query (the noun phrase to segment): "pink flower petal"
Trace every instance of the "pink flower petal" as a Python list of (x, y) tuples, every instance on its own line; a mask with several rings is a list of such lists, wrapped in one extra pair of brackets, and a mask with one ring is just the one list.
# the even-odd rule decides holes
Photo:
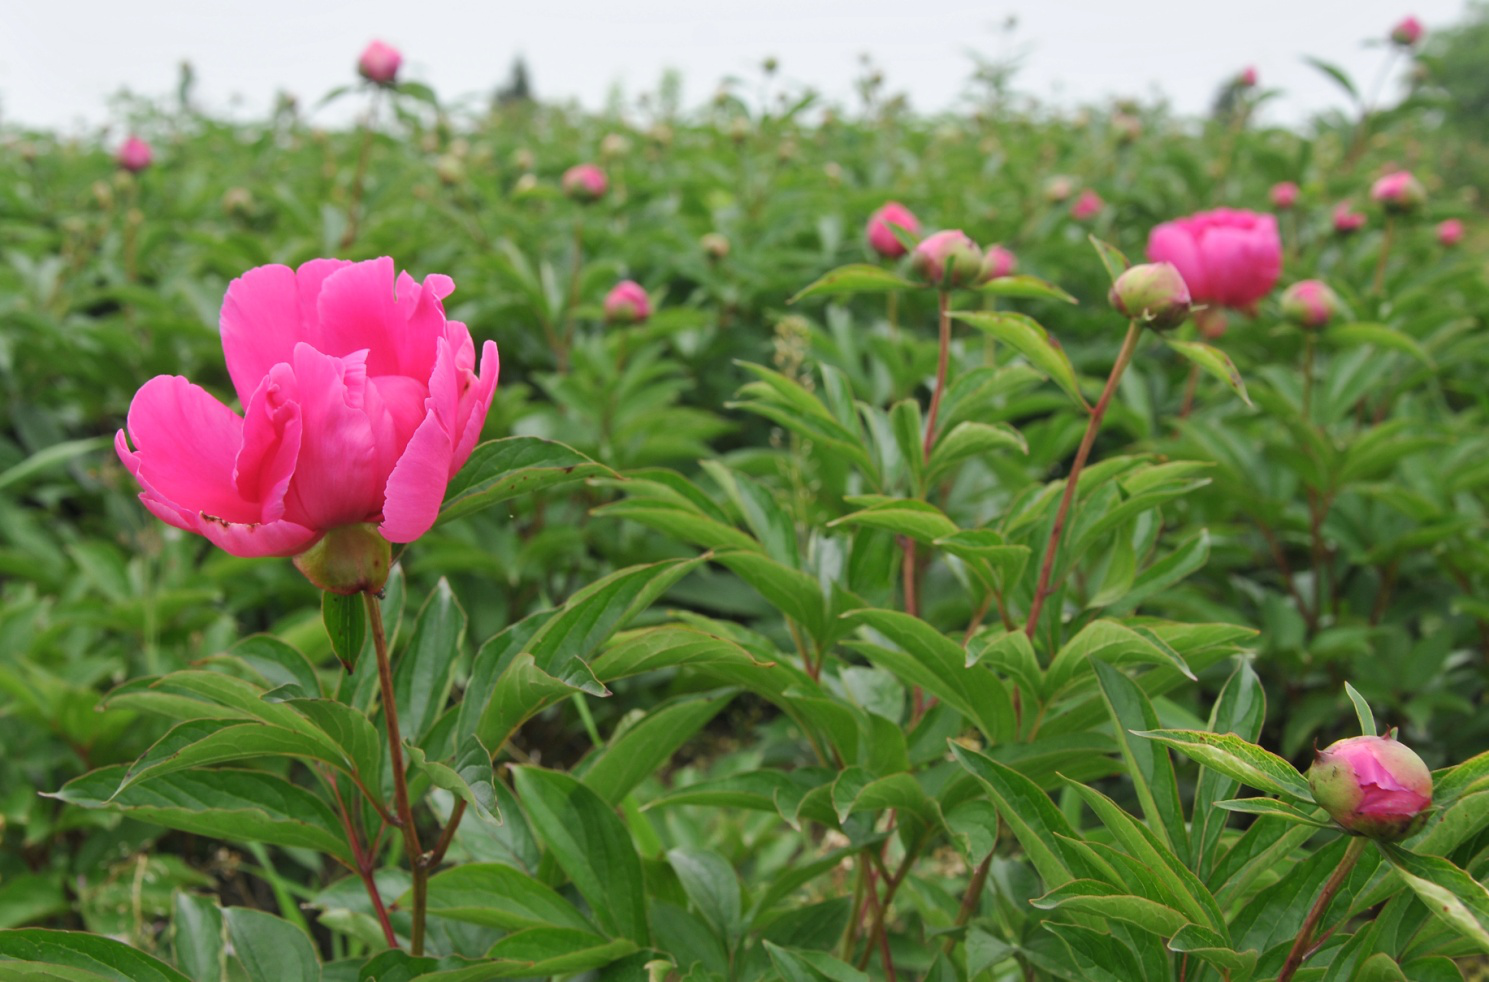
[(287, 490), (296, 468), (302, 441), (302, 421), (300, 408), (271, 376), (264, 379), (246, 406), (242, 449), (235, 460), (234, 475), (235, 484), (242, 498), (259, 503), (262, 521), (275, 521), (283, 517)]
[(229, 285), (220, 316), (220, 329), (228, 370), (241, 403), (246, 406), (272, 366), (289, 360), (295, 345), (303, 336), (295, 271), (281, 265), (266, 265), (248, 271)]
[(483, 428), (498, 381), (500, 364), (498, 350), (494, 341), (486, 340), (483, 344), (479, 374), (470, 379), (457, 414), (458, 426), (453, 432), (455, 444), (450, 471), (451, 478), (465, 464), (481, 436)]
[(371, 520), (381, 511), (381, 487), (375, 469), (375, 454), (371, 425), (363, 409), (366, 386), (366, 352), (356, 352), (341, 358), (326, 355), (303, 343), (295, 346), (293, 368), (283, 364), (272, 369), (271, 378), (300, 408), (303, 431), (300, 452), (286, 499), (286, 517), (299, 524), (319, 530)]
[(420, 537), (431, 528), (437, 518), (451, 471), (452, 450), (451, 439), (432, 408), (416, 432), (387, 482), (380, 533), (391, 542), (410, 542)]
[(184, 513), (204, 512), (236, 522), (255, 522), (261, 517), (256, 504), (241, 497), (232, 478), (235, 459), (242, 441), (243, 420), (209, 393), (180, 376), (157, 376), (140, 388), (131, 404), (126, 425), (137, 452), (124, 461), (152, 499), (168, 503)]

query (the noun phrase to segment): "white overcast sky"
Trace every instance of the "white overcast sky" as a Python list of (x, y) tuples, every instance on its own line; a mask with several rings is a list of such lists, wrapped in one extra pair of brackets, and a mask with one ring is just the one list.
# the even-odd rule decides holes
[[(514, 55), (525, 55), (540, 98), (574, 98), (598, 108), (617, 82), (631, 96), (654, 88), (665, 68), (680, 70), (689, 106), (708, 98), (725, 74), (754, 77), (765, 55), (779, 58), (782, 77), (847, 102), (865, 51), (884, 69), (891, 91), (907, 91), (919, 111), (953, 107), (972, 73), (971, 50), (993, 58), (1024, 52), (1015, 89), (1060, 104), (1164, 93), (1182, 113), (1204, 112), (1220, 82), (1248, 65), (1256, 66), (1263, 85), (1285, 93), (1266, 109), (1272, 121), (1291, 122), (1343, 101), (1332, 84), (1300, 60), (1307, 53), (1344, 66), (1368, 89), (1385, 57), (1385, 48), (1365, 46), (1407, 14), (1416, 14), (1430, 31), (1463, 18), (1467, 0), (831, 0), (491, 0), (461, 3), (453, 0), (0, 0), (0, 121), (72, 130), (109, 121), (108, 96), (123, 87), (151, 96), (172, 93), (182, 58), (197, 66), (199, 100), (212, 110), (261, 115), (281, 88), (312, 104), (329, 89), (352, 79), (355, 59), (366, 42), (379, 37), (404, 51), (404, 77), (431, 84), (444, 100), (488, 91), (506, 76)], [(1011, 15), (1019, 24), (1011, 35), (1001, 29)]]

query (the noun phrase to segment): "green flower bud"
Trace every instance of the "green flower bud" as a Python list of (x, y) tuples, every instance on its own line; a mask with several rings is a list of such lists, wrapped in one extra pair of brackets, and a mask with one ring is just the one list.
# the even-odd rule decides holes
[(1109, 300), (1115, 308), (1126, 316), (1158, 331), (1163, 331), (1179, 326), (1190, 314), (1191, 298), (1188, 287), (1178, 269), (1171, 263), (1161, 262), (1134, 266), (1117, 278), (1109, 293)]
[(391, 564), (391, 544), (379, 534), (376, 524), (354, 524), (331, 529), (310, 549), (292, 558), (296, 568), (321, 590), (344, 595), (380, 591), (387, 581)]

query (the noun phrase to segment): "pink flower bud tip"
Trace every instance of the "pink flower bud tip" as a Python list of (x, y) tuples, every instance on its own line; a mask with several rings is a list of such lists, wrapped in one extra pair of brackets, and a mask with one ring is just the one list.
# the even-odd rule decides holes
[(1418, 44), (1424, 32), (1423, 26), (1419, 19), (1414, 16), (1407, 16), (1395, 25), (1390, 32), (1390, 40), (1398, 46), (1409, 48)]
[(1017, 267), (1017, 260), (1015, 254), (998, 243), (985, 248), (980, 282), (988, 282), (1013, 275)]
[(1190, 291), (1178, 269), (1168, 261), (1134, 266), (1117, 278), (1109, 293), (1109, 300), (1118, 311), (1133, 320), (1159, 331), (1167, 330), (1179, 325), (1189, 316), (1191, 303)]
[(1318, 753), (1307, 777), (1315, 800), (1344, 830), (1370, 838), (1391, 841), (1402, 839), (1421, 828), (1432, 802), (1433, 788), (1431, 773), (1418, 755), (1395, 739), (1372, 736), (1360, 736), (1339, 741)]
[(1066, 176), (1058, 175), (1050, 178), (1046, 183), (1044, 190), (1046, 200), (1055, 203), (1061, 203), (1067, 200), (1074, 192), (1074, 183), (1072, 179)]
[(374, 40), (364, 50), (358, 61), (358, 70), (361, 75), (374, 83), (385, 85), (394, 83), (402, 61), (401, 53), (395, 48), (379, 40)]
[(1225, 307), (1249, 312), (1272, 289), (1280, 275), (1283, 251), (1274, 215), (1237, 209), (1217, 209), (1161, 223), (1150, 232), (1146, 254), (1151, 261), (1174, 263), (1184, 279), (1195, 303)]
[(591, 203), (603, 197), (608, 188), (608, 179), (599, 167), (591, 163), (586, 163), (573, 166), (564, 173), (561, 183), (563, 192), (571, 199), (584, 203)]
[(1270, 199), (1273, 207), (1279, 210), (1291, 210), (1295, 205), (1299, 195), (1299, 189), (1296, 183), (1288, 181), (1276, 183), (1270, 190)]
[(1426, 202), (1426, 192), (1422, 184), (1408, 171), (1396, 171), (1380, 178), (1372, 185), (1370, 194), (1373, 201), (1384, 208), (1388, 212), (1398, 214), (1411, 213)]
[(644, 288), (634, 281), (626, 280), (617, 284), (606, 297), (604, 303), (605, 320), (610, 324), (633, 324), (643, 322), (649, 318), (651, 311), (650, 300)]
[(866, 233), (870, 246), (884, 258), (898, 258), (906, 253), (906, 247), (896, 236), (891, 226), (897, 226), (914, 237), (918, 235), (921, 227), (917, 218), (908, 208), (896, 201), (888, 201), (873, 213), (867, 222)]
[(1360, 230), (1366, 224), (1366, 216), (1361, 213), (1352, 211), (1348, 204), (1339, 204), (1335, 208), (1331, 217), (1335, 233), (1343, 236), (1352, 234)]
[(409, 543), (427, 532), (437, 520), (448, 482), (469, 458), (481, 434), (497, 381), (499, 354), (489, 339), (478, 348), (464, 324), (446, 319), (442, 301), (455, 289), (450, 277), (434, 274), (418, 282), (383, 258), (361, 262), (317, 258), (294, 269), (274, 264), (250, 270), (228, 285), (219, 323), (226, 365), (242, 414), (182, 376), (158, 375), (138, 390), (114, 443), (118, 456), (140, 487), (142, 504), (163, 522), (206, 538), (232, 555), (291, 557), (306, 553), (328, 536), (337, 540), (304, 562), (327, 589), (373, 589), (378, 557), (367, 545), (373, 535), (390, 542)]
[(1088, 188), (1081, 191), (1070, 210), (1071, 216), (1077, 221), (1084, 222), (1095, 218), (1104, 208), (1104, 200), (1093, 190)]
[(1316, 330), (1326, 327), (1339, 313), (1341, 305), (1338, 296), (1323, 282), (1316, 280), (1305, 280), (1294, 284), (1285, 290), (1281, 298), (1281, 306), (1285, 319), (1300, 327)]
[(1464, 236), (1464, 223), (1458, 219), (1447, 219), (1437, 225), (1436, 234), (1439, 244), (1445, 247), (1457, 246)]
[(934, 233), (922, 240), (911, 253), (910, 264), (912, 272), (924, 283), (942, 289), (971, 285), (982, 275), (983, 259), (980, 248), (960, 230), (945, 230)]
[(132, 173), (137, 173), (145, 169), (152, 163), (153, 153), (150, 145), (140, 138), (131, 134), (119, 147), (116, 154), (116, 160), (120, 167)]
[(1258, 74), (1257, 69), (1253, 66), (1248, 66), (1242, 70), (1236, 80), (1240, 86), (1246, 88), (1254, 88), (1258, 83)]

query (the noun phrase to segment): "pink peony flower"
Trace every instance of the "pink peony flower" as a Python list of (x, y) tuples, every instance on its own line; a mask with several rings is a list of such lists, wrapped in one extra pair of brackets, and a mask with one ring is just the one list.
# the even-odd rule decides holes
[(1370, 194), (1373, 201), (1383, 207), (1386, 211), (1396, 213), (1408, 213), (1415, 210), (1426, 202), (1426, 191), (1422, 184), (1408, 171), (1396, 171), (1385, 175), (1375, 181), (1371, 188)]
[(1389, 36), (1391, 41), (1399, 46), (1408, 48), (1413, 47), (1419, 42), (1424, 32), (1423, 24), (1414, 16), (1407, 16), (1395, 25), (1392, 29)]
[(981, 277), (983, 256), (979, 248), (962, 230), (943, 230), (928, 236), (919, 243), (911, 254), (910, 263), (911, 270), (922, 282), (938, 288), (967, 286), (977, 281)]
[(1084, 222), (1095, 218), (1104, 208), (1104, 200), (1093, 190), (1088, 188), (1081, 191), (1076, 200), (1071, 207), (1070, 214), (1075, 220)]
[(866, 226), (866, 233), (870, 246), (884, 258), (898, 258), (908, 251), (895, 235), (890, 225), (899, 226), (912, 235), (918, 235), (921, 227), (917, 218), (908, 208), (896, 201), (888, 201), (871, 215)]
[(455, 289), (450, 277), (430, 274), (421, 284), (385, 258), (356, 263), (331, 259), (310, 260), (295, 270), (275, 264), (251, 269), (229, 285), (219, 321), (227, 368), (244, 411), (241, 415), (181, 376), (158, 375), (139, 389), (114, 444), (121, 460), (140, 485), (145, 508), (170, 525), (199, 534), (237, 556), (294, 556), (311, 548), (329, 531), (371, 522), (389, 542), (412, 542), (434, 525), (448, 481), (469, 457), (480, 435), (496, 385), (499, 365), (495, 342), (484, 341), (478, 372), (474, 344), (465, 324), (446, 320), (442, 300)]
[(1178, 268), (1196, 303), (1218, 305), (1249, 312), (1273, 287), (1281, 272), (1281, 245), (1275, 218), (1271, 215), (1236, 209), (1215, 209), (1160, 224), (1151, 231), (1146, 249), (1149, 260), (1173, 263)]
[(1458, 219), (1447, 219), (1438, 224), (1436, 228), (1436, 235), (1438, 243), (1445, 247), (1454, 247), (1462, 240), (1464, 233), (1464, 223)]
[(987, 247), (984, 251), (981, 280), (987, 282), (1013, 275), (1017, 268), (1017, 260), (1015, 254), (1000, 244), (995, 244)]
[(130, 135), (120, 146), (116, 153), (116, 160), (119, 166), (132, 173), (137, 173), (150, 166), (153, 159), (153, 152), (149, 144), (135, 135)]
[(401, 52), (379, 40), (374, 40), (365, 48), (358, 61), (359, 74), (375, 83), (386, 85), (394, 82), (402, 61)]
[(651, 313), (650, 299), (644, 288), (632, 280), (626, 280), (616, 284), (605, 298), (604, 307), (606, 321), (613, 324), (626, 324), (641, 323), (648, 319)]
[(1280, 303), (1283, 314), (1289, 321), (1301, 327), (1313, 329), (1323, 329), (1338, 315), (1341, 305), (1339, 298), (1325, 283), (1317, 280), (1305, 280), (1294, 284), (1283, 292)]
[(1422, 826), (1433, 798), (1433, 783), (1430, 771), (1414, 751), (1390, 737), (1360, 736), (1336, 742), (1317, 754), (1308, 776), (1315, 800), (1339, 825), (1349, 831), (1372, 838), (1390, 840), (1403, 838)]
[(1362, 213), (1350, 211), (1348, 203), (1341, 203), (1335, 207), (1332, 216), (1333, 229), (1338, 235), (1350, 235), (1360, 230), (1366, 222), (1366, 216)]
[(570, 198), (584, 203), (594, 202), (603, 197), (608, 188), (608, 180), (602, 170), (596, 165), (589, 162), (570, 167), (564, 174), (561, 180), (562, 191)]
[(1258, 83), (1258, 72), (1254, 66), (1248, 66), (1242, 70), (1236, 80), (1240, 86), (1246, 88), (1254, 88)]
[(1274, 184), (1270, 191), (1270, 200), (1274, 208), (1281, 210), (1291, 210), (1295, 205), (1299, 195), (1298, 185), (1289, 181), (1285, 181)]

